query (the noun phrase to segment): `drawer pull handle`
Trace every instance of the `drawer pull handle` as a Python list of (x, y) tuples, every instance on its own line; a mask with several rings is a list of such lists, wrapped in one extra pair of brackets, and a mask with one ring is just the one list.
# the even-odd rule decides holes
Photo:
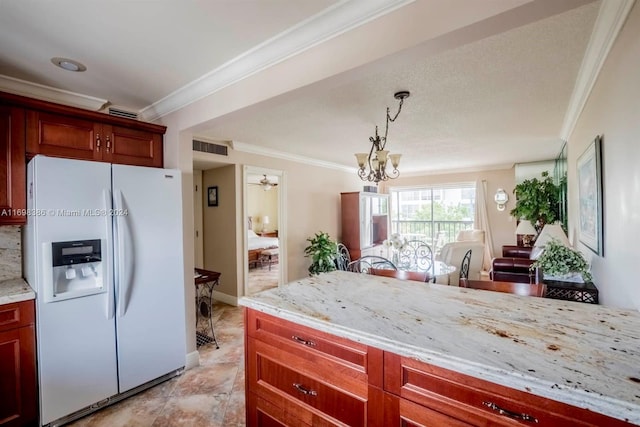
[(308, 346), (316, 346), (316, 344), (315, 342), (310, 340), (306, 340), (297, 336), (293, 335), (292, 338), (295, 341), (301, 344)]
[(538, 423), (538, 419), (532, 416), (527, 414), (514, 412), (501, 408), (493, 402), (489, 402), (483, 401), (483, 405), (484, 405), (501, 415), (514, 419), (519, 420), (536, 423)]
[(312, 396), (317, 396), (318, 394), (316, 391), (312, 390), (306, 388), (300, 384), (296, 383), (293, 383), (293, 386), (296, 390), (305, 395)]
[(96, 137), (96, 151), (100, 151), (101, 143), (100, 134), (97, 134)]

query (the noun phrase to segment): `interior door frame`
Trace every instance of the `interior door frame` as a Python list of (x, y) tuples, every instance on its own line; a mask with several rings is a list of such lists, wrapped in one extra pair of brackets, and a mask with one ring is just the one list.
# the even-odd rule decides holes
[(243, 295), (248, 295), (248, 274), (249, 270), (248, 265), (248, 226), (247, 222), (248, 212), (248, 175), (274, 175), (278, 177), (278, 222), (277, 226), (279, 243), (279, 275), (278, 286), (287, 282), (287, 232), (286, 187), (286, 175), (285, 171), (246, 165), (243, 168), (243, 204), (242, 208), (243, 216), (243, 258), (244, 284)]

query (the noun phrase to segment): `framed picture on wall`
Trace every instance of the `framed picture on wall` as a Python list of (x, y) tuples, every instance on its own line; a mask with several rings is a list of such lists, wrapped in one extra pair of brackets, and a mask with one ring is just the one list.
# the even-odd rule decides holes
[(577, 169), (579, 204), (579, 240), (590, 249), (599, 256), (603, 256), (603, 206), (601, 153), (602, 137), (598, 135), (577, 160)]
[(218, 186), (211, 186), (213, 187), (208, 187), (208, 206), (218, 206)]

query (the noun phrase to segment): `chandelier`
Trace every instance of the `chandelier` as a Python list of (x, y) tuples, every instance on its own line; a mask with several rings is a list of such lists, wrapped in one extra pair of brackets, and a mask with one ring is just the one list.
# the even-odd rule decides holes
[[(389, 107), (387, 107), (386, 122), (385, 131), (382, 137), (378, 135), (378, 125), (375, 129), (375, 137), (368, 138), (372, 144), (369, 153), (356, 153), (358, 168), (358, 176), (364, 181), (375, 182), (377, 186), (379, 181), (384, 181), (397, 178), (400, 173), (398, 169), (401, 154), (389, 154), (389, 151), (385, 149), (388, 133), (389, 123), (395, 121), (400, 113), (404, 100), (410, 96), (410, 91), (401, 91), (394, 94), (394, 98), (399, 100), (399, 105), (398, 110), (394, 117), (391, 117)], [(386, 168), (388, 160), (393, 168), (391, 172), (387, 173)]]

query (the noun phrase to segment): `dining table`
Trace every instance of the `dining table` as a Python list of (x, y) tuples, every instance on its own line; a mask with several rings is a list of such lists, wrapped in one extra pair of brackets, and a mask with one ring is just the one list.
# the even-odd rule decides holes
[[(434, 261), (431, 269), (427, 272), (428, 276), (427, 281), (435, 283), (448, 283), (448, 275), (456, 271), (456, 266), (449, 265), (441, 261)], [(409, 272), (413, 269), (409, 268)]]

